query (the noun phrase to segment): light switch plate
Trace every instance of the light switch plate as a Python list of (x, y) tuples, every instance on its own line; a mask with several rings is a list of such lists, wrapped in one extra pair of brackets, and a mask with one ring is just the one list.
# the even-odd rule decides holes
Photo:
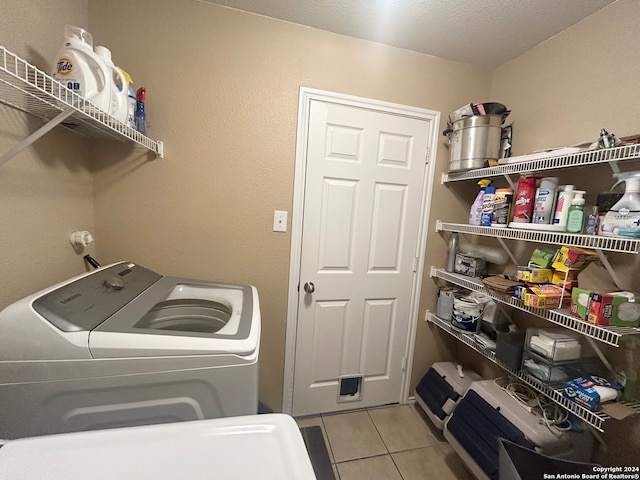
[(279, 211), (274, 211), (274, 215), (273, 232), (287, 232), (287, 217), (288, 211)]

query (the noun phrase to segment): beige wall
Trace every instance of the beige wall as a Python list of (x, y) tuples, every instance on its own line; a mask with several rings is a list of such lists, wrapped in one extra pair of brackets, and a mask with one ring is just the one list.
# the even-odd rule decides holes
[[(3, 231), (0, 235), (0, 309), (24, 296), (85, 271), (82, 252), (75, 252), (68, 240), (68, 233), (75, 230), (93, 230), (94, 223), (92, 174), (87, 167), (90, 156), (90, 146), (86, 139), (59, 127), (0, 167), (0, 216)], [(48, 72), (58, 49), (62, 46), (64, 25), (68, 23), (86, 26), (88, 21), (87, 0), (64, 0), (66, 2), (3, 0), (0, 18), (1, 45), (42, 69)], [(5, 152), (44, 124), (41, 120), (0, 104), (0, 152)]]
[[(547, 147), (569, 145), (584, 141), (594, 141), (603, 127), (621, 136), (640, 133), (640, 106), (638, 102), (637, 86), (640, 73), (638, 24), (640, 20), (640, 3), (635, 0), (620, 0), (496, 70), (492, 81), (491, 99), (505, 103), (513, 110), (510, 117), (514, 122), (514, 153), (520, 154)], [(640, 420), (637, 416), (623, 422), (607, 421), (604, 438), (608, 445), (608, 451), (600, 450), (598, 459), (604, 463), (622, 465), (637, 464), (637, 453), (640, 446)], [(596, 193), (608, 190), (613, 184), (610, 167), (590, 168), (559, 173), (563, 183), (573, 183), (588, 191), (587, 204), (594, 202)], [(610, 256), (623, 280), (625, 288), (640, 289), (639, 259), (632, 255)], [(623, 365), (620, 349), (605, 349), (608, 357), (615, 366)], [(637, 164), (623, 168), (640, 169)], [(640, 370), (640, 357), (636, 363)]]
[[(272, 408), (280, 411), (282, 399), (290, 235), (272, 232), (273, 210), (292, 210), (298, 95), (301, 85), (447, 112), (473, 99), (488, 97), (490, 72), (443, 60), (274, 20), (200, 2), (186, 0), (166, 2), (97, 0), (89, 2), (93, 37), (111, 47), (115, 62), (128, 70), (137, 86), (148, 86), (149, 135), (165, 141), (166, 159), (146, 163), (136, 151), (130, 155), (112, 154), (112, 144), (105, 147), (95, 165), (97, 253), (105, 263), (127, 258), (168, 274), (254, 284), (260, 293), (263, 321), (260, 361), (260, 399)], [(421, 322), (418, 334), (417, 370), (421, 370), (445, 353), (437, 351), (425, 324)], [(430, 239), (428, 264), (441, 261), (444, 243), (436, 238)], [(425, 279), (425, 305), (434, 297), (432, 279)], [(435, 199), (447, 198), (446, 188), (436, 189)], [(441, 166), (447, 161), (444, 147), (437, 156)], [(434, 206), (432, 219), (442, 216)]]

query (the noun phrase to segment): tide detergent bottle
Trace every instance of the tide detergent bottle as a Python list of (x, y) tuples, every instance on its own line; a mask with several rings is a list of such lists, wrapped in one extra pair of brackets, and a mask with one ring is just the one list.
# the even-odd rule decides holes
[(80, 27), (69, 25), (65, 25), (65, 43), (58, 53), (53, 68), (53, 77), (67, 87), (103, 111), (109, 113), (111, 105), (111, 90), (107, 82), (110, 77), (109, 69), (105, 63), (93, 50), (93, 40), (91, 34)]
[(110, 106), (108, 113), (120, 122), (127, 123), (128, 113), (128, 91), (129, 85), (127, 79), (122, 70), (116, 67), (112, 59), (111, 52), (107, 47), (101, 46), (96, 46), (94, 50), (107, 66), (109, 70), (110, 75), (107, 80), (111, 95)]

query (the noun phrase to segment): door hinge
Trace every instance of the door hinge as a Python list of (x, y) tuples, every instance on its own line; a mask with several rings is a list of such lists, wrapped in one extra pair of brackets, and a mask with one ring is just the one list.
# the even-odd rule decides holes
[(427, 146), (425, 160), (425, 164), (428, 164), (431, 156), (431, 148)]
[(413, 272), (417, 272), (418, 268), (419, 261), (418, 257), (415, 257), (414, 259)]
[(402, 362), (402, 371), (405, 372), (407, 371), (407, 365), (408, 359), (407, 357), (403, 357)]

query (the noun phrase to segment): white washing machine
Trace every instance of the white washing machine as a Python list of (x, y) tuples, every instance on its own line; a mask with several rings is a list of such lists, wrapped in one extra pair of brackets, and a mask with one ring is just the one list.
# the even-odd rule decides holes
[(149, 480), (201, 479), (248, 480), (316, 480), (314, 472), (300, 432), (293, 418), (282, 414), (267, 414), (189, 422), (34, 437), (9, 441), (0, 450), (0, 469), (3, 477), (15, 480), (54, 479), (75, 480), (103, 480), (126, 479)]
[(0, 312), (0, 438), (11, 439), (36, 435), (256, 414), (258, 406), (258, 359), (261, 323), (258, 294), (254, 287), (164, 276), (132, 263), (122, 262), (84, 274), (20, 300)]

